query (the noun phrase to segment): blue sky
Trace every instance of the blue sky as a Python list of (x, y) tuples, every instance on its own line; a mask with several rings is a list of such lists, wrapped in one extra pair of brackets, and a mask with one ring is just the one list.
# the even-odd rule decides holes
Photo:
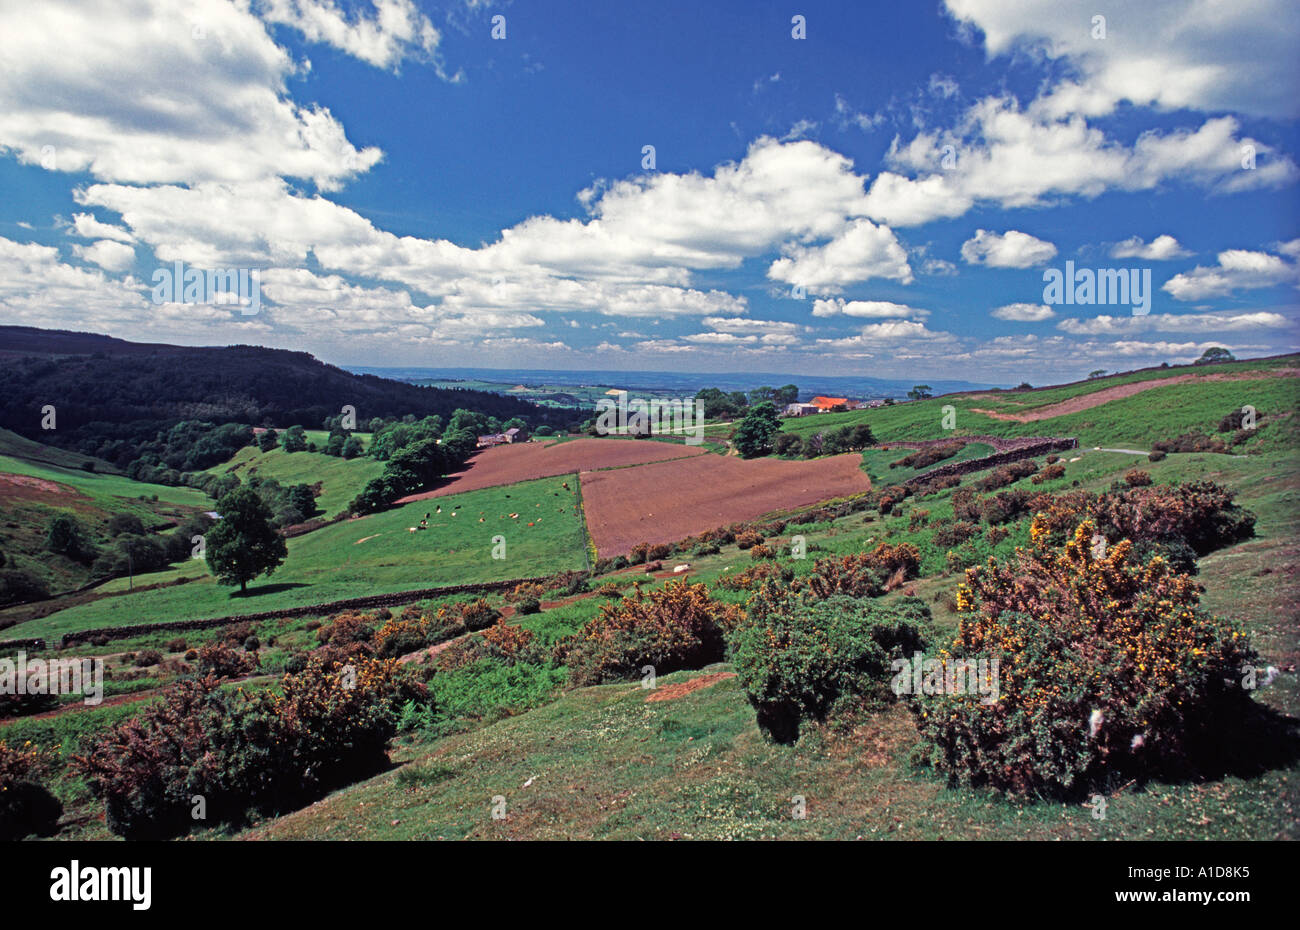
[[(1285, 0), (1225, 5), (1158, 0), (1104, 5), (1048, 0), (948, 0), (931, 3), (532, 3), (291, 0), (53, 0), (0, 12), (0, 321), (189, 344), (253, 343), (306, 350), (337, 364), (808, 372), (1041, 383), (1195, 357), (1212, 344), (1252, 357), (1300, 349), (1300, 198), (1299, 7)], [(1151, 304), (1044, 305), (1044, 271), (1076, 267), (1150, 272)], [(258, 268), (259, 307), (152, 299), (153, 274), (180, 261), (192, 269)]]

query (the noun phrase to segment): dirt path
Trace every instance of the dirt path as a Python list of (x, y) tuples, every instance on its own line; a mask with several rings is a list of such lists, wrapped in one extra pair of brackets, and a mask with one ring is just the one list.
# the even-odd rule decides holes
[(1264, 380), (1273, 377), (1300, 377), (1300, 369), (1278, 369), (1268, 373), (1251, 372), (1196, 375), (1188, 374), (1147, 381), (1132, 382), (1075, 397), (1020, 414), (1002, 412), (972, 407), (972, 412), (980, 413), (997, 420), (1024, 423), (1032, 422), (1077, 413), (1116, 400), (1149, 390), (1192, 381), (1231, 381)]
[(703, 675), (687, 681), (655, 688), (646, 699), (646, 703), (666, 701), (676, 699), (705, 688), (724, 680), (737, 677), (735, 672), (720, 672)]

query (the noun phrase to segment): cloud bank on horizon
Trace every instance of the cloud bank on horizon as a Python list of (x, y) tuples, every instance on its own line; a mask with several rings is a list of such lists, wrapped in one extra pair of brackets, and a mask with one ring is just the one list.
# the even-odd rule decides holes
[[(379, 0), (52, 0), (0, 8), (0, 322), (193, 344), (254, 343), (303, 349), (340, 364), (761, 371), (1046, 381), (1096, 369), (1191, 361), (1212, 344), (1252, 357), (1300, 349), (1300, 98), (1300, 7), (1286, 0), (1221, 5), (1152, 0), (1094, 5), (1062, 0), (946, 0), (941, 10), (827, 2), (783, 14), (666, 3), (646, 11), (575, 2), (560, 11), (527, 2)], [(152, 275), (179, 262), (192, 269), (260, 269), (260, 307), (153, 299)], [(1155, 281), (1141, 313), (1099, 286), (1086, 301), (1048, 302), (1043, 274), (1067, 264), (1096, 271), (1146, 269)]]

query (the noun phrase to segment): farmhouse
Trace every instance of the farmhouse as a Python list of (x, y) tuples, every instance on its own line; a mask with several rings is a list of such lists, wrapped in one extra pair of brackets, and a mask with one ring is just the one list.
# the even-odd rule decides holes
[(837, 407), (842, 407), (848, 404), (847, 398), (840, 398), (821, 396), (817, 396), (812, 398), (810, 403), (816, 407), (819, 412), (828, 412)]
[(785, 406), (783, 415), (789, 417), (803, 416), (820, 412), (820, 408), (811, 403), (793, 403)]
[(477, 436), (476, 448), (486, 448), (503, 444), (526, 441), (527, 436), (520, 428), (511, 428), (502, 433), (487, 434)]

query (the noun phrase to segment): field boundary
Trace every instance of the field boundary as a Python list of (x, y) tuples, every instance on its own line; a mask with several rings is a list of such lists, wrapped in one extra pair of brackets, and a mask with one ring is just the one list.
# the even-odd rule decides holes
[(1044, 441), (1045, 437), (1013, 437), (982, 435), (952, 435), (945, 438), (917, 440), (901, 440), (878, 443), (870, 448), (876, 449), (913, 448), (918, 450), (960, 442), (967, 444), (980, 443), (991, 446), (996, 454), (1015, 450), (1024, 446)]
[(1010, 449), (979, 458), (972, 459), (941, 465), (900, 482), (904, 486), (912, 486), (930, 481), (935, 478), (955, 475), (960, 476), (1048, 452), (1078, 448), (1078, 439), (1074, 437), (1059, 437), (1028, 442)]
[(120, 639), (163, 630), (189, 630), (210, 629), (241, 622), (282, 619), (352, 610), (399, 606), (423, 599), (459, 593), (484, 593), (510, 589), (521, 583), (543, 583), (551, 580), (556, 576), (535, 576), (529, 577), (394, 592), (276, 610), (195, 620), (182, 620), (89, 629), (64, 633), (60, 641), (60, 649), (96, 638)]

